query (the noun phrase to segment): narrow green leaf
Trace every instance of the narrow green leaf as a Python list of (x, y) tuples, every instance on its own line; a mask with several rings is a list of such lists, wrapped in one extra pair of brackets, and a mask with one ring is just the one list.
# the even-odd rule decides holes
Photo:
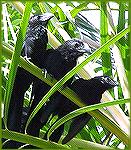
[(57, 9), (60, 20), (59, 19), (60, 22), (65, 21), (66, 21), (66, 17), (61, 8), (57, 5)]
[[(118, 33), (125, 28), (125, 2), (123, 2), (121, 1), (119, 5), (119, 13), (118, 22), (117, 33)], [(125, 39), (123, 36), (119, 41), (122, 45), (125, 44)]]
[(59, 144), (56, 143), (43, 140), (43, 139), (32, 136), (31, 136), (24, 134), (12, 131), (6, 130), (2, 130), (2, 134), (3, 138), (9, 139), (24, 143), (30, 144), (39, 148), (46, 149), (46, 150), (49, 149), (70, 149), (68, 146)]
[(88, 3), (86, 2), (84, 3), (83, 3), (71, 10), (71, 14), (73, 18), (82, 10), (87, 8)]
[(89, 150), (114, 150), (116, 149), (103, 145), (92, 142), (79, 139), (73, 138), (72, 140), (68, 142), (68, 146), (69, 144), (73, 150), (74, 149), (77, 147), (78, 149)]
[[(126, 40), (127, 40), (124, 36), (120, 39), (119, 40), (117, 46), (118, 46), (123, 60), (124, 66), (128, 74), (129, 72), (129, 53), (128, 46), (126, 44)], [(125, 15), (125, 11), (126, 7), (125, 6), (125, 2), (120, 2), (119, 7), (119, 13), (118, 22), (117, 33), (118, 33), (125, 28), (125, 22), (126, 24)]]
[(45, 13), (46, 11), (46, 9), (44, 5), (40, 2), (38, 4), (42, 13)]
[(8, 79), (6, 87), (6, 91), (4, 99), (5, 99), (4, 117), (5, 128), (6, 126), (7, 128), (6, 124), (7, 126), (8, 111), (11, 95), (13, 87), (14, 82), (17, 69), (19, 62), (19, 57), (21, 53), (22, 47), (26, 32), (26, 28), (28, 24), (28, 21), (29, 19), (32, 6), (33, 3), (27, 2), (26, 5), (24, 13), (22, 20), (21, 26), (19, 31), (16, 43), (15, 50), (12, 57), (12, 62), (10, 66), (9, 78)]
[[(109, 39), (108, 33), (108, 29), (107, 16), (108, 16), (107, 13), (108, 13), (107, 10), (106, 2), (101, 2), (100, 13), (100, 29), (101, 45), (102, 45), (108, 41)], [(102, 65), (103, 73), (110, 76), (111, 74), (111, 69), (110, 67), (112, 66), (110, 60), (111, 60), (110, 55), (110, 49), (109, 47), (103, 51), (101, 55), (102, 61)]]

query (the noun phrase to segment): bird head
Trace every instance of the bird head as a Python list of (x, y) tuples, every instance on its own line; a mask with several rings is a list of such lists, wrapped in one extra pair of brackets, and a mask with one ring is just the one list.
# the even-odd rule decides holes
[(87, 48), (86, 47), (83, 41), (79, 39), (72, 39), (67, 41), (59, 47), (58, 50), (61, 51), (61, 54), (65, 55), (68, 60), (75, 60), (79, 57), (83, 55), (83, 54), (88, 52), (91, 50)]
[(45, 27), (47, 26), (48, 22), (53, 16), (53, 14), (49, 13), (45, 13), (41, 15), (35, 15), (31, 17), (29, 21), (29, 25), (30, 27), (34, 27), (38, 25), (41, 25)]
[(105, 91), (114, 87), (118, 85), (115, 81), (108, 76), (97, 76), (88, 80), (82, 79), (83, 78), (78, 79), (72, 83), (72, 88), (78, 95), (82, 100), (84, 103), (88, 105), (95, 104), (99, 103), (102, 97), (102, 95)]
[(104, 75), (106, 76), (98, 76), (93, 78), (96, 80), (102, 85), (103, 89), (107, 90), (112, 88), (119, 85), (118, 84), (118, 83), (112, 79), (108, 76)]

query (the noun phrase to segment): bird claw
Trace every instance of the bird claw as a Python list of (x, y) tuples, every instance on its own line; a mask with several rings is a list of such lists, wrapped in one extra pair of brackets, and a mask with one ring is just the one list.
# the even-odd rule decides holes
[(44, 78), (47, 78), (47, 71), (44, 67), (44, 69), (42, 69), (42, 73), (44, 73)]
[(31, 59), (31, 57), (24, 56), (24, 59), (28, 61), (32, 60)]
[[(42, 68), (42, 73), (44, 74), (44, 78), (47, 78), (48, 71), (44, 68), (43, 70)], [(55, 78), (50, 74), (49, 74), (51, 78), (50, 81), (53, 82), (53, 78)]]

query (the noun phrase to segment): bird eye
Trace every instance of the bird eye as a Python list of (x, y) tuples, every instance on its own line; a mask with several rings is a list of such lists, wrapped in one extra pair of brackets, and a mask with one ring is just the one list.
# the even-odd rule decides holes
[(79, 44), (77, 43), (75, 43), (75, 48), (78, 48), (79, 46)]
[(105, 79), (108, 81), (111, 79), (108, 77)]
[(110, 81), (112, 80), (108, 77), (104, 80), (108, 83), (112, 82)]

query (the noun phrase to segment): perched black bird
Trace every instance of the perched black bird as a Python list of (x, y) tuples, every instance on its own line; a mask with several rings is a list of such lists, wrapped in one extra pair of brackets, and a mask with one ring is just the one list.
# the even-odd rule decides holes
[[(46, 55), (46, 51), (48, 40), (47, 32), (46, 27), (48, 22), (53, 16), (53, 15), (49, 13), (46, 13), (42, 15), (35, 15), (30, 18), (29, 23), (26, 34), (26, 36), (23, 47), (21, 55), (29, 60), (36, 65), (41, 68), (43, 68), (44, 63)], [(27, 91), (30, 85), (34, 79), (34, 76), (22, 68), (20, 67), (18, 67), (15, 80), (13, 89), (10, 102), (9, 109), (7, 125), (8, 129), (11, 130), (15, 131), (20, 132), (21, 124), (22, 109), (23, 105), (24, 97), (25, 92)]]
[[(44, 13), (46, 14), (40, 15), (34, 15), (34, 16), (30, 18), (25, 40), (22, 51), (22, 56), (27, 58), (36, 65), (41, 68), (43, 68), (44, 63), (45, 59), (45, 53), (48, 41), (47, 31), (45, 27), (47, 26), (48, 21), (52, 16), (52, 14)], [(19, 131), (20, 130), (21, 120), (21, 116), (23, 104), (24, 96), (25, 93), (29, 87), (33, 80), (33, 76), (30, 73), (19, 67), (18, 68), (15, 80), (11, 98), (9, 110), (8, 123), (8, 129), (15, 131)]]
[[(71, 84), (70, 87), (81, 99), (86, 105), (90, 105), (99, 103), (102, 97), (102, 94), (107, 90), (117, 85), (117, 83), (109, 77), (107, 76), (97, 76), (99, 77), (95, 77), (89, 80), (85, 80), (81, 78), (79, 79), (78, 79)], [(58, 97), (55, 97), (55, 99), (51, 101), (49, 101), (45, 107), (45, 112), (43, 112), (42, 120), (46, 118), (47, 118), (47, 116), (51, 115), (50, 112), (53, 107), (52, 114), (58, 115), (58, 118), (60, 118), (72, 111), (79, 108), (79, 107), (64, 96), (60, 94), (59, 93)], [(81, 115), (78, 115), (80, 116), (74, 118), (70, 126), (68, 133), (64, 139), (63, 138), (62, 144), (65, 144), (75, 136), (76, 136), (79, 131), (84, 127), (91, 118), (91, 117), (89, 114), (85, 113)], [(54, 131), (50, 137), (50, 140), (55, 142), (59, 142), (58, 141), (62, 134), (63, 133), (64, 125), (62, 125)], [(53, 106), (54, 104), (55, 108)]]
[[(73, 39), (67, 41), (56, 49), (54, 50), (50, 49), (49, 51), (48, 49), (48, 54), (47, 58), (45, 62), (45, 68), (49, 74), (53, 76), (54, 78), (58, 80), (60, 79), (76, 65), (78, 57), (82, 56), (82, 55), (88, 51), (88, 49), (86, 49), (84, 44), (81, 40), (77, 39)], [(32, 114), (31, 113), (38, 103), (42, 98), (49, 90), (51, 87), (39, 80), (36, 80), (36, 82), (34, 82), (33, 91), (34, 91), (33, 93), (34, 97), (30, 111), (28, 115)], [(46, 122), (46, 120), (43, 121), (45, 122), (41, 122), (40, 117), (41, 119), (41, 115), (43, 112), (43, 108), (40, 109), (40, 110), (32, 120), (28, 127), (26, 132), (31, 135), (38, 136), (39, 136), (39, 132), (41, 128)], [(68, 81), (67, 81), (66, 85), (70, 84), (71, 83), (73, 78)], [(54, 97), (60, 93), (56, 92), (52, 97)]]

